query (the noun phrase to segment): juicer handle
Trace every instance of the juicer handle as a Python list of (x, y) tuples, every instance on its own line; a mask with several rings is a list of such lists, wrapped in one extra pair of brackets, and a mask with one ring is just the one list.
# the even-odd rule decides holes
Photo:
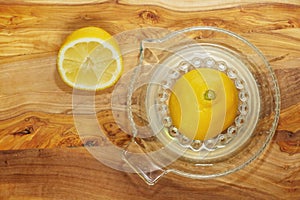
[[(134, 139), (123, 152), (122, 157), (122, 158), (139, 176), (149, 185), (153, 185), (164, 175), (168, 173), (168, 171), (164, 169), (149, 156), (138, 143), (135, 139)], [(134, 149), (134, 152), (130, 151)]]

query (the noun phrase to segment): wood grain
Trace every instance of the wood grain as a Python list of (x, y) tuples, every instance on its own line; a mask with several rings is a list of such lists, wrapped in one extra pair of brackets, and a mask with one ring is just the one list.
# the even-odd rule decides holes
[(20, 5), (37, 4), (41, 5), (42, 4), (54, 5), (52, 4), (61, 5), (75, 5), (92, 4), (96, 4), (106, 2), (110, 2), (110, 0), (67, 0), (63, 1), (55, 0), (16, 0), (10, 1), (0, 0), (0, 3), (3, 4)]
[[(190, 11), (209, 10), (218, 8), (222, 8), (241, 7), (246, 6), (250, 4), (257, 3), (257, 1), (255, 0), (242, 1), (238, 0), (230, 0), (226, 1), (212, 0), (208, 1), (206, 0), (202, 1), (194, 0), (187, 0), (174, 3), (173, 1), (167, 0), (154, 0), (146, 2), (144, 2), (137, 0), (119, 0), (118, 2), (122, 4), (129, 5), (154, 5), (174, 10), (181, 11)], [(260, 4), (275, 3), (286, 3), (294, 5), (299, 5), (299, 1), (295, 0), (284, 1), (282, 0), (263, 0), (259, 2)]]
[[(222, 8), (241, 7), (256, 3), (258, 2), (255, 0), (242, 1), (238, 0), (229, 0), (225, 2), (224, 1), (214, 0), (207, 1), (207, 0), (202, 1), (194, 0), (187, 0), (174, 3), (173, 1), (169, 0), (153, 0), (145, 2), (138, 0), (114, 0), (116, 1), (108, 0), (67, 0), (63, 1), (55, 0), (16, 0), (10, 1), (0, 0), (0, 3), (8, 5), (10, 4), (19, 5), (33, 4), (44, 5), (54, 4), (59, 5), (80, 5), (95, 4), (107, 2), (115, 2), (119, 4), (128, 5), (138, 5), (142, 6), (149, 5), (153, 5), (173, 10), (180, 11), (196, 11), (209, 10), (218, 8)], [(299, 1), (295, 0), (283, 1), (285, 0), (264, 0), (259, 2), (260, 4), (277, 3), (296, 5), (300, 5)]]
[[(199, 14), (198, 12), (176, 12), (159, 7), (147, 6), (127, 6), (116, 4), (105, 3), (95, 6), (88, 5), (78, 6), (46, 6), (33, 5), (28, 6), (24, 5), (17, 6), (9, 5), (2, 5), (0, 8), (1, 15), (0, 22), (1, 31), (0, 38), (0, 56), (5, 58), (0, 62), (5, 62), (6, 57), (37, 54), (47, 52), (57, 52), (65, 37), (74, 30), (84, 26), (97, 26), (102, 27), (112, 34), (116, 34), (126, 30), (130, 30), (150, 26), (161, 27), (175, 30), (191, 26), (216, 26), (236, 32), (243, 36), (261, 48), (265, 55), (273, 56), (272, 58), (281, 56), (287, 53), (292, 57), (298, 57), (294, 55), (298, 50), (297, 42), (299, 39), (297, 35), (300, 22), (299, 17), (299, 6), (272, 4), (267, 4), (264, 6), (249, 5), (248, 7), (204, 11)], [(279, 31), (289, 29), (289, 36)], [(281, 13), (279, 17), (274, 18), (274, 13)], [(110, 15), (120, 10), (123, 10), (117, 15)], [(283, 49), (281, 45), (286, 45), (290, 48)], [(269, 42), (276, 43), (269, 46)], [(83, 12), (87, 10), (90, 12)]]
[[(291, 156), (287, 154), (283, 154), (274, 144), (265, 154), (245, 169), (231, 175), (211, 180), (196, 180), (184, 178), (170, 173), (153, 187), (147, 186), (137, 175), (123, 173), (104, 166), (90, 155), (84, 148), (60, 149), (37, 149), (0, 152), (0, 162), (1, 182), (0, 192), (2, 199), (34, 199), (36, 198), (49, 199), (126, 199), (131, 198), (143, 200), (148, 199), (197, 199), (200, 195), (202, 199), (220, 198), (223, 199), (299, 199), (300, 180), (299, 161), (299, 154)], [(279, 157), (276, 155), (283, 155)]]
[[(196, 25), (214, 25), (234, 31), (245, 37), (260, 48), (267, 57), (275, 71), (278, 77), (280, 85), (286, 85), (281, 87), (282, 97), (282, 110), (298, 103), (299, 93), (297, 86), (300, 74), (298, 66), (299, 58), (299, 38), (295, 36), (299, 30), (300, 23), (297, 17), (299, 7), (295, 6), (271, 4), (260, 7), (252, 5), (243, 9), (238, 8), (222, 9), (217, 11), (223, 18), (213, 17), (216, 11), (209, 11), (201, 12), (201, 16), (196, 12), (185, 13), (172, 11), (158, 7), (151, 9), (140, 6), (127, 6), (107, 3), (96, 6), (83, 6), (91, 12), (83, 14), (82, 7), (73, 6), (71, 10), (69, 6), (30, 6), (22, 5), (12, 6), (2, 5), (0, 9), (3, 13), (0, 21), (3, 28), (0, 34), (0, 57), (4, 58), (0, 60), (1, 72), (0, 77), (3, 84), (0, 85), (1, 92), (0, 119), (4, 121), (0, 126), (0, 135), (7, 135), (8, 126), (4, 120), (12, 118), (20, 124), (25, 113), (29, 112), (33, 115), (39, 116), (39, 112), (54, 114), (66, 114), (68, 119), (72, 113), (72, 90), (62, 82), (56, 70), (56, 54), (65, 36), (73, 30), (82, 26), (98, 25), (106, 29), (113, 34), (135, 27), (152, 25), (175, 29)], [(96, 97), (99, 110), (107, 108), (110, 103), (111, 88), (100, 93)], [(20, 141), (10, 139), (9, 146), (4, 139), (0, 144), (3, 150), (14, 146), (26, 148), (26, 144), (21, 146)], [(123, 14), (112, 16), (108, 13), (114, 13), (121, 9)], [(273, 12), (282, 13), (279, 18), (273, 19)], [(39, 146), (56, 147), (60, 143), (51, 145), (47, 144), (39, 144)], [(58, 141), (64, 140), (57, 133)], [(61, 9), (61, 15), (57, 14), (57, 9)], [(290, 127), (286, 125), (284, 129), (288, 131)], [(70, 23), (75, 26), (64, 26)], [(118, 26), (116, 22), (124, 26)], [(35, 145), (30, 143), (29, 147)], [(13, 140), (17, 144), (12, 144)], [(158, 18), (154, 16), (163, 16)], [(264, 13), (263, 17), (260, 13)]]
[[(258, 4), (253, 0), (244, 3), (236, 0), (225, 1), (193, 1), (176, 2), (164, 0), (154, 0), (148, 3), (132, 0), (111, 1), (93, 0), (61, 1), (22, 0), (10, 1), (0, 0), (0, 151), (0, 179), (0, 199), (158, 199), (194, 199), (200, 196), (204, 199), (300, 199), (300, 91), (299, 87), (300, 73), (299, 65), (300, 61), (300, 4), (298, 0), (280, 1), (265, 0)], [(72, 90), (62, 82), (56, 70), (56, 58), (57, 52), (65, 37), (74, 30), (86, 26), (98, 26), (115, 35), (124, 31), (154, 26), (171, 30), (176, 30), (195, 25), (200, 26), (215, 26), (233, 31), (246, 38), (260, 49), (266, 56), (277, 76), (281, 92), (282, 107), (279, 125), (270, 146), (264, 154), (251, 165), (232, 175), (212, 180), (192, 180), (169, 174), (153, 187), (148, 187), (135, 175), (126, 174), (106, 167), (93, 158), (82, 146), (84, 145), (97, 146), (101, 142), (97, 136), (88, 133), (81, 141), (74, 124), (72, 105)], [(109, 108), (113, 87), (96, 94), (96, 106), (98, 122), (111, 141), (118, 146), (124, 147), (132, 138), (116, 125), (114, 116)], [(125, 69), (130, 70), (137, 60), (133, 60)], [(137, 59), (138, 52), (131, 56)]]

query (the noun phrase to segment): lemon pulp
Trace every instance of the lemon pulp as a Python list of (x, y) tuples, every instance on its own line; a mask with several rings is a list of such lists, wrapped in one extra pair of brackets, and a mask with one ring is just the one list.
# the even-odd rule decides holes
[(214, 137), (229, 127), (234, 121), (237, 114), (238, 104), (238, 92), (232, 80), (225, 74), (214, 69), (206, 68), (198, 68), (200, 69), (195, 69), (185, 74), (177, 80), (172, 89), (172, 92), (169, 101), (169, 109), (173, 124), (181, 133), (194, 140), (204, 140)]

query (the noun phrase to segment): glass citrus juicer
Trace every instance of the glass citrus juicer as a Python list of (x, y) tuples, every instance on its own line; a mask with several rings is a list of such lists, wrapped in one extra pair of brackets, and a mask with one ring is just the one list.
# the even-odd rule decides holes
[[(280, 96), (276, 77), (262, 53), (253, 45), (243, 38), (232, 32), (214, 27), (192, 27), (172, 32), (159, 29), (148, 29), (137, 32), (131, 32), (127, 35), (117, 35), (115, 38), (120, 44), (125, 61), (136, 48), (130, 50), (129, 46), (137, 45), (140, 54), (137, 66), (123, 75), (114, 88), (111, 98), (111, 107), (114, 120), (119, 127), (131, 137), (131, 141), (124, 147), (119, 147), (111, 143), (99, 125), (95, 107), (86, 104), (94, 105), (95, 101), (95, 96), (79, 91), (73, 91), (74, 118), (75, 124), (80, 136), (84, 140), (89, 135), (97, 133), (100, 140), (100, 146), (85, 146), (99, 161), (115, 169), (131, 173), (136, 173), (149, 185), (155, 184), (159, 178), (168, 173), (175, 173), (182, 176), (199, 179), (220, 177), (237, 171), (250, 163), (262, 153), (272, 138), (278, 123), (280, 107)], [(169, 104), (173, 86), (182, 76), (193, 70), (203, 68), (213, 69), (225, 74), (234, 84), (238, 98), (238, 105), (236, 110), (229, 111), (236, 113), (234, 120), (230, 125), (213, 136), (201, 140), (188, 136), (175, 126), (170, 115)], [(217, 110), (211, 117), (211, 126), (215, 126), (213, 117), (219, 114)], [(132, 37), (136, 37), (135, 44), (130, 43)], [(215, 96), (214, 92), (206, 95)]]

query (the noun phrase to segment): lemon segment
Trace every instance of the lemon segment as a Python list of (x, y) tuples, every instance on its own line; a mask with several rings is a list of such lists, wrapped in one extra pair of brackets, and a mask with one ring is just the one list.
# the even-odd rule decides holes
[(190, 71), (177, 80), (172, 89), (172, 92), (169, 101), (169, 107), (170, 115), (172, 119), (173, 125), (177, 127), (181, 133), (192, 139), (199, 140), (205, 140), (214, 137), (229, 127), (234, 121), (237, 114), (238, 106), (238, 92), (232, 80), (225, 74), (214, 69), (204, 68), (201, 68)]
[(58, 71), (63, 81), (70, 86), (77, 89), (88, 90), (100, 90), (112, 86), (119, 78), (123, 70), (122, 58), (118, 44), (111, 35), (102, 29), (95, 27), (86, 27), (75, 31), (70, 35), (69, 35), (60, 49), (58, 55), (57, 63), (58, 67)]

